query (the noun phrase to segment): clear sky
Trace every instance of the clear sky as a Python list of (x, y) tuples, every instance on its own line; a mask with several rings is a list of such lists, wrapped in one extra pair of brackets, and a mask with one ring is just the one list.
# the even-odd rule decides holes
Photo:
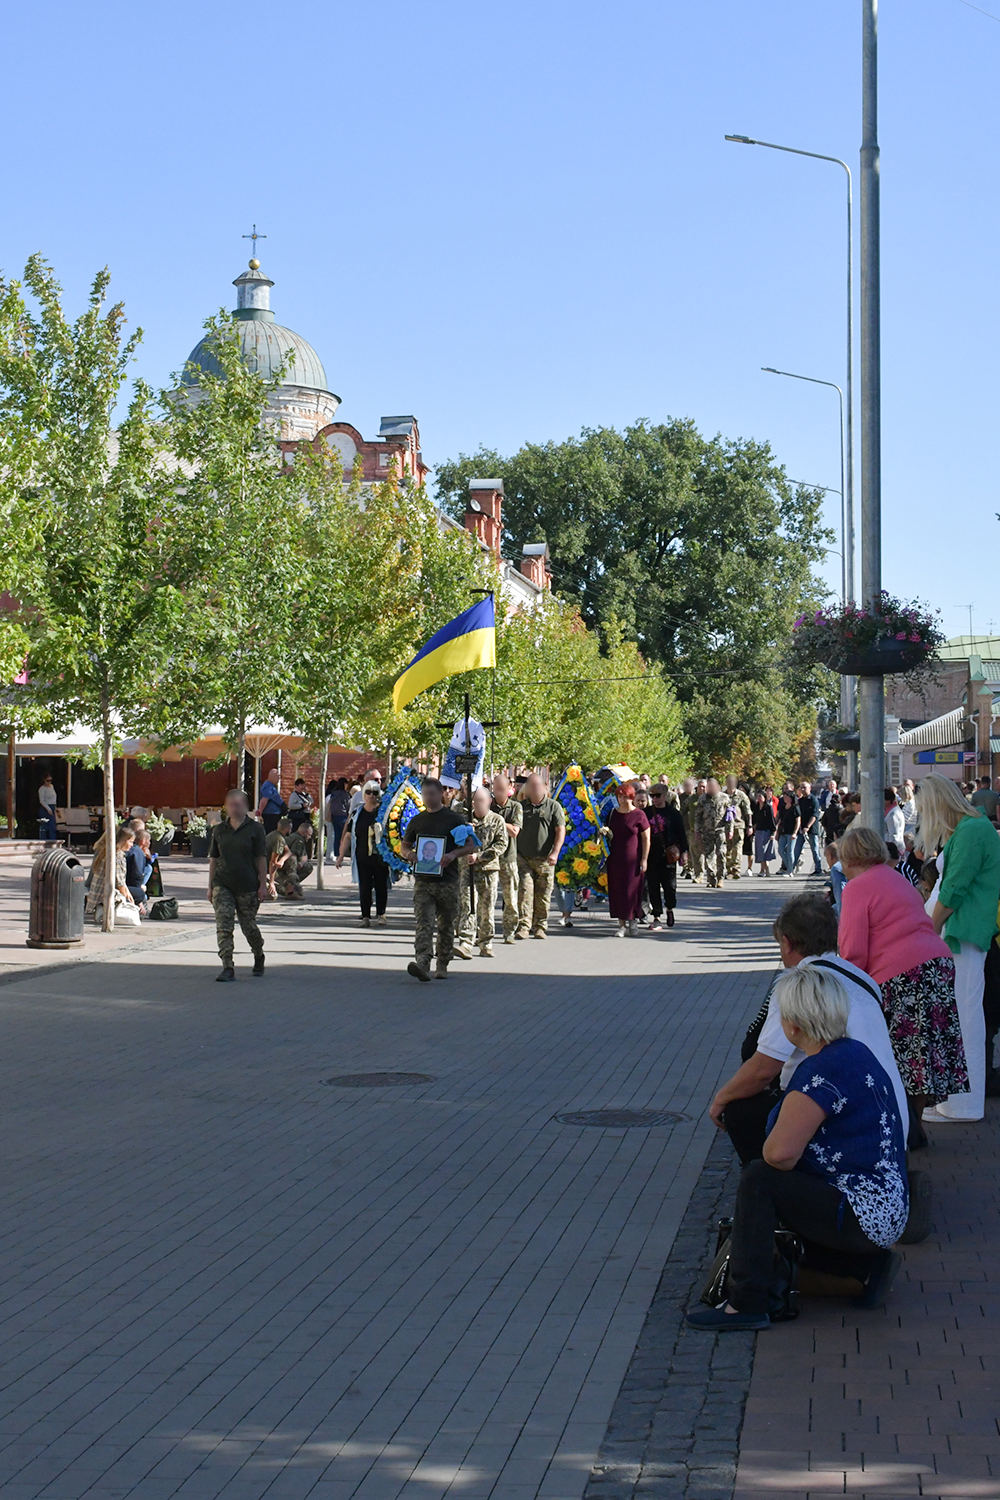
[[(590, 0), (385, 0), (293, 6), (186, 0), (164, 6), (56, 1), (6, 13), (0, 266), (10, 275), (37, 249), (53, 263), (75, 311), (96, 268), (108, 264), (131, 319), (146, 331), (137, 369), (158, 386), (183, 363), (210, 312), (235, 305), (231, 282), (246, 263), (252, 222), (268, 236), (259, 249), (278, 318), (315, 344), (347, 419), (371, 437), (382, 414), (416, 413), (428, 463), (486, 444), (503, 452), (596, 425), (691, 416), (705, 432), (767, 439), (793, 479), (839, 485), (836, 393), (759, 372), (766, 364), (842, 383), (844, 370), (844, 189), (840, 168), (723, 142), (731, 131), (842, 157), (856, 167), (860, 137), (860, 5), (857, 0), (619, 0), (613, 7)], [(968, 629), (968, 602), (978, 631), (1000, 622), (997, 576), (997, 267), (1000, 218), (996, 180), (1000, 23), (960, 0), (882, 0), (880, 22), (883, 290), (883, 494), (885, 586), (939, 606), (949, 635)]]

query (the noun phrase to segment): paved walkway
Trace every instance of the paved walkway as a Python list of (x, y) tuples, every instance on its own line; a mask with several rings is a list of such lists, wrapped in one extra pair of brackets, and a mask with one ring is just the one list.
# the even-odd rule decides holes
[[(420, 986), (403, 974), (412, 932), (405, 899), (394, 893), (389, 928), (359, 931), (346, 897), (267, 912), (268, 975), (256, 982), (238, 951), (239, 983), (217, 988), (211, 929), (201, 924), (175, 945), (20, 979), (1, 988), (3, 1214), (0, 1220), (0, 1492), (5, 1500), (119, 1498), (387, 1500), (398, 1495), (580, 1500), (666, 1259), (714, 1134), (702, 1113), (764, 991), (775, 960), (768, 922), (790, 883), (746, 881), (722, 894), (685, 890), (675, 932), (618, 942), (605, 916), (462, 965), (447, 982)], [(557, 1111), (615, 1106), (669, 1108), (692, 1118), (654, 1129), (595, 1129), (557, 1123)], [(370, 1070), (425, 1073), (427, 1083), (347, 1089), (327, 1080)]]
[(797, 1500), (843, 1494), (875, 1500), (890, 1496), (919, 1496), (966, 1500), (1000, 1497), (1000, 1204), (1000, 1101), (987, 1100), (987, 1120), (975, 1126), (930, 1126), (931, 1147), (911, 1157), (914, 1166), (929, 1172), (934, 1182), (934, 1232), (922, 1245), (902, 1247), (906, 1263), (885, 1310), (859, 1313), (843, 1300), (803, 1299), (802, 1318), (759, 1335), (742, 1437), (736, 1500), (760, 1500), (761, 1496)]

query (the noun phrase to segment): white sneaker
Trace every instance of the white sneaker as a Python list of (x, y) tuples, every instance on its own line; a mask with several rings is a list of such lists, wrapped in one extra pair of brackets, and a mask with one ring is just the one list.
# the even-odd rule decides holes
[(975, 1123), (982, 1120), (985, 1116), (971, 1117), (955, 1116), (943, 1113), (935, 1106), (929, 1106), (923, 1110), (921, 1117), (922, 1123), (956, 1123), (960, 1124)]
[(624, 938), (626, 934), (626, 927), (624, 923), (619, 923), (619, 924), (614, 936), (618, 938)]

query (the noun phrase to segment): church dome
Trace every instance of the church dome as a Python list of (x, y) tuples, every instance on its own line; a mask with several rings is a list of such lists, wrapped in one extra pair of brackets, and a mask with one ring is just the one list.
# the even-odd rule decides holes
[[(283, 364), (288, 361), (282, 384), (329, 392), (326, 374), (317, 353), (307, 341), (293, 331), (277, 323), (269, 305), (269, 289), (274, 283), (260, 272), (258, 262), (252, 259), (249, 269), (233, 282), (238, 291), (238, 305), (233, 314), (237, 320), (241, 351), (248, 368), (268, 380), (274, 379)], [(220, 377), (223, 373), (207, 338), (200, 341), (190, 353), (182, 379), (182, 385), (191, 386), (198, 384), (198, 370)]]

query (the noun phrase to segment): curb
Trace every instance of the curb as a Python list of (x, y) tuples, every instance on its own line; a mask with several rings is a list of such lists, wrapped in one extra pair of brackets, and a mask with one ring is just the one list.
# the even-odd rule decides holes
[(82, 965), (103, 962), (121, 956), (129, 956), (177, 944), (198, 934), (202, 926), (211, 930), (211, 924), (205, 923), (164, 934), (160, 937), (126, 945), (99, 953), (85, 954), (61, 962), (32, 966), (23, 970), (0, 973), (0, 986), (12, 984), (67, 971)]

